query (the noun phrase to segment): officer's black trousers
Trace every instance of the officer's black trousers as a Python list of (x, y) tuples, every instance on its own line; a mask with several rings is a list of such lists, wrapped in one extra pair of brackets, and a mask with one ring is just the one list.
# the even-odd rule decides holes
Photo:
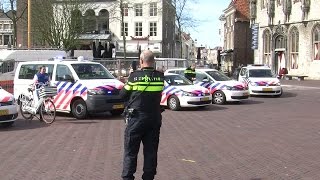
[(138, 113), (133, 116), (128, 123), (125, 131), (124, 144), (124, 156), (123, 169), (122, 176), (123, 180), (134, 180), (134, 173), (136, 172), (137, 162), (137, 158), (139, 150), (140, 144), (142, 141), (143, 145), (144, 162), (142, 180), (153, 180), (156, 174), (157, 162), (157, 156), (159, 141), (160, 130), (161, 124), (161, 114), (157, 115), (158, 116), (147, 114), (142, 113)]

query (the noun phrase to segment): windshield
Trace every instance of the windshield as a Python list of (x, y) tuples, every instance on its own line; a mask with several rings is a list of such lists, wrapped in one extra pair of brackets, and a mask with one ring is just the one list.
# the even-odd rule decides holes
[(166, 75), (165, 77), (165, 81), (170, 85), (176, 85), (174, 86), (185, 85), (192, 85), (192, 82), (187, 79), (184, 77), (180, 75)]
[(216, 81), (228, 81), (233, 80), (221, 72), (219, 71), (206, 71), (206, 73), (210, 76)]
[(274, 77), (273, 73), (272, 73), (271, 69), (253, 69), (249, 70), (249, 77), (264, 78)]
[(114, 79), (114, 75), (113, 77), (101, 64), (91, 64), (87, 63), (89, 64), (72, 64), (73, 69), (74, 69), (77, 74), (80, 80), (81, 79)]

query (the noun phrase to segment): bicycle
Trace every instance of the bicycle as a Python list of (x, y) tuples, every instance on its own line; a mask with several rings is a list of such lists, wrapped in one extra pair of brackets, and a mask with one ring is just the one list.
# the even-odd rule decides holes
[[(42, 85), (38, 88), (34, 89), (30, 87), (28, 89), (28, 94), (21, 94), (19, 98), (20, 102), (20, 112), (23, 117), (27, 120), (32, 120), (34, 116), (35, 117), (41, 121), (42, 119), (45, 123), (49, 124), (53, 123), (56, 117), (56, 108), (52, 99), (53, 96), (57, 95), (57, 91), (56, 87), (51, 87)], [(39, 99), (37, 103), (34, 99), (38, 97), (32, 93), (38, 91), (39, 93)], [(39, 118), (37, 115), (39, 112)]]

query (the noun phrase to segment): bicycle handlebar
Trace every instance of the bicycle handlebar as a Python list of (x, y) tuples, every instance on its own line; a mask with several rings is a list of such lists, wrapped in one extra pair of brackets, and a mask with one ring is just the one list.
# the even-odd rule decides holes
[(28, 86), (32, 87), (35, 91), (35, 89), (40, 89), (40, 88), (45, 86), (49, 86), (49, 82), (45, 83), (37, 82), (38, 83), (33, 83)]

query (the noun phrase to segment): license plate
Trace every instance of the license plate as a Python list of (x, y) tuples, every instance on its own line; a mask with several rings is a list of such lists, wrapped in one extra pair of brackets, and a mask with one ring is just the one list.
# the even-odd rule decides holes
[(4, 110), (0, 110), (0, 116), (4, 115), (8, 115), (9, 113), (8, 109)]
[(116, 104), (118, 105), (113, 105), (113, 109), (123, 109), (124, 107), (124, 105), (122, 104)]
[(208, 101), (209, 99), (209, 97), (203, 97), (205, 98), (201, 98), (200, 101)]
[(263, 91), (272, 91), (272, 88), (263, 88)]

